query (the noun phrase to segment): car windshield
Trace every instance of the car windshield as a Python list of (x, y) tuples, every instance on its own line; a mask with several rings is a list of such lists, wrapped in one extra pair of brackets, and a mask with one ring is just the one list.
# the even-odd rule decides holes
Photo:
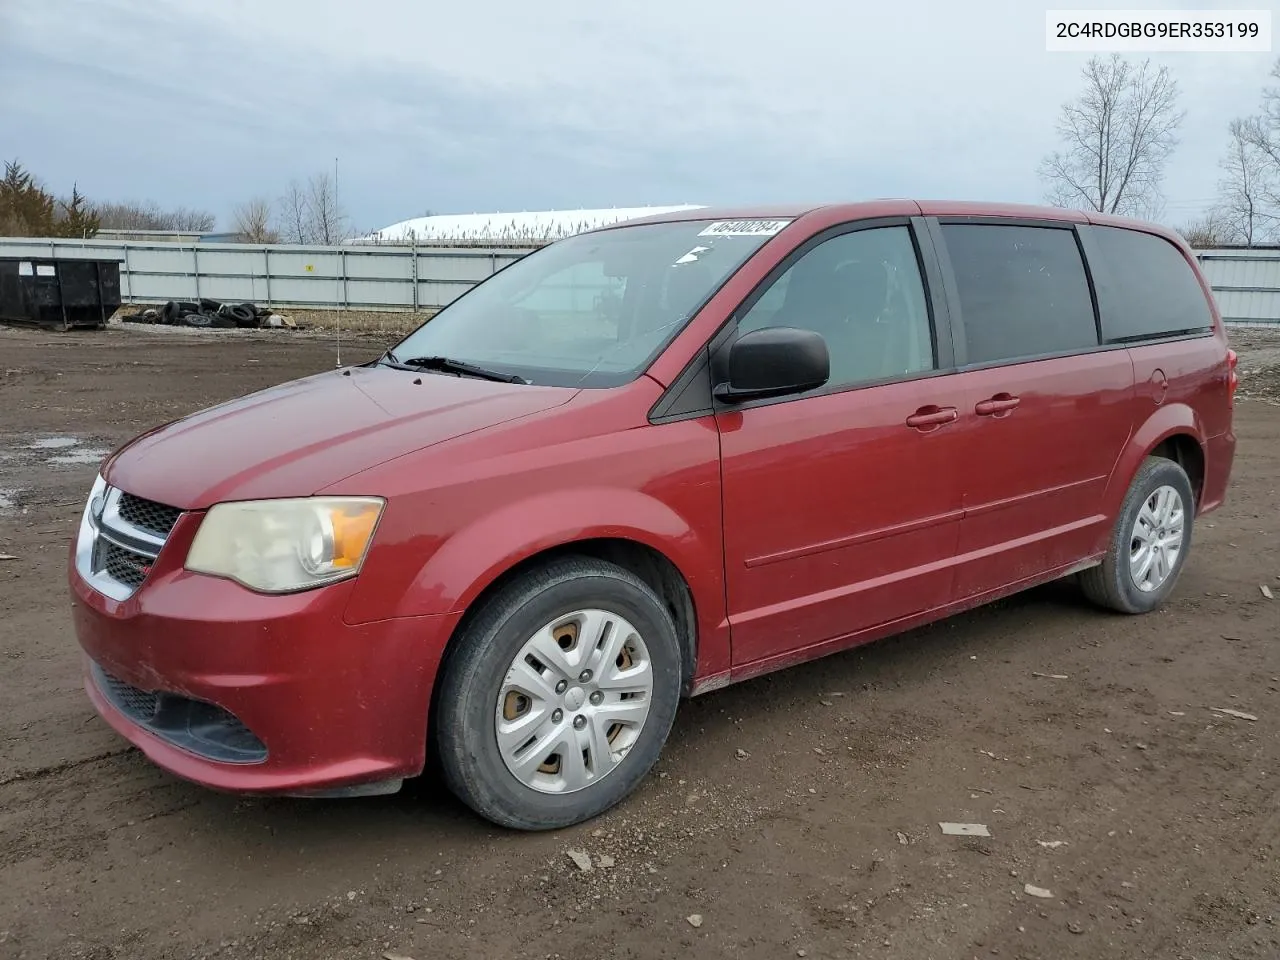
[(785, 221), (699, 221), (631, 225), (563, 239), (522, 258), (460, 297), (391, 349), (396, 361), (441, 357), (521, 378), (532, 384), (590, 387), (615, 386), (635, 379), (733, 272), (785, 225)]

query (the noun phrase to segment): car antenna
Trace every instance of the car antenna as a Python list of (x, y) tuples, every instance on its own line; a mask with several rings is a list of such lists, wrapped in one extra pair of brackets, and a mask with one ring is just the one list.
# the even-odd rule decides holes
[[(345, 256), (340, 252), (338, 256), (342, 269), (335, 272), (335, 305), (337, 309), (336, 332), (336, 368), (341, 368), (341, 334), (343, 273), (345, 274)], [(335, 155), (334, 162), (333, 189), (333, 218), (336, 225), (338, 221), (337, 214), (339, 209), (338, 178), (338, 159)]]

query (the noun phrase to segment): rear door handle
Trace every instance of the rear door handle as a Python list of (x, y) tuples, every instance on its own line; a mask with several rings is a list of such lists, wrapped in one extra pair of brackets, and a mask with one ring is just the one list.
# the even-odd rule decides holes
[(980, 416), (997, 416), (1007, 413), (1017, 407), (1020, 402), (1020, 398), (1006, 393), (999, 393), (988, 399), (978, 402), (975, 407), (975, 413)]
[(905, 421), (908, 426), (923, 431), (928, 431), (955, 420), (959, 417), (956, 407), (939, 407), (934, 404), (920, 408)]

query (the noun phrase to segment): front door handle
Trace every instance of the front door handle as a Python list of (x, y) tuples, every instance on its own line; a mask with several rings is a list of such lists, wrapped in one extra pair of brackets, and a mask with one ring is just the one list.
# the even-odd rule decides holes
[(978, 402), (975, 407), (975, 413), (980, 416), (998, 416), (1009, 413), (1020, 404), (1020, 398), (1007, 393), (999, 393), (988, 399)]
[(907, 426), (926, 432), (958, 419), (958, 410), (954, 407), (939, 407), (935, 405), (929, 405), (920, 408), (905, 420)]

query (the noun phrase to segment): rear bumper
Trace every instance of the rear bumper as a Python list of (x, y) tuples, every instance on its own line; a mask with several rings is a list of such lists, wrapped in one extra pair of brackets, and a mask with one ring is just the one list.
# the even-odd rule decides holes
[(1218, 509), (1225, 501), (1233, 465), (1236, 446), (1236, 435), (1230, 430), (1216, 437), (1210, 438), (1206, 441), (1205, 471), (1199, 513), (1206, 514)]
[[(227, 581), (157, 566), (141, 590), (122, 603), (90, 588), (72, 566), (70, 576), (75, 632), (85, 655), (85, 692), (102, 717), (157, 764), (175, 775), (215, 789), (240, 793), (299, 793), (326, 791), (417, 775), (424, 769), (429, 699), (443, 648), (458, 618), (454, 616), (406, 618), (351, 625), (342, 621), (352, 581), (289, 596), (263, 597)], [(153, 723), (148, 713), (151, 700), (160, 704)], [(248, 747), (239, 753), (222, 749), (229, 743)]]

